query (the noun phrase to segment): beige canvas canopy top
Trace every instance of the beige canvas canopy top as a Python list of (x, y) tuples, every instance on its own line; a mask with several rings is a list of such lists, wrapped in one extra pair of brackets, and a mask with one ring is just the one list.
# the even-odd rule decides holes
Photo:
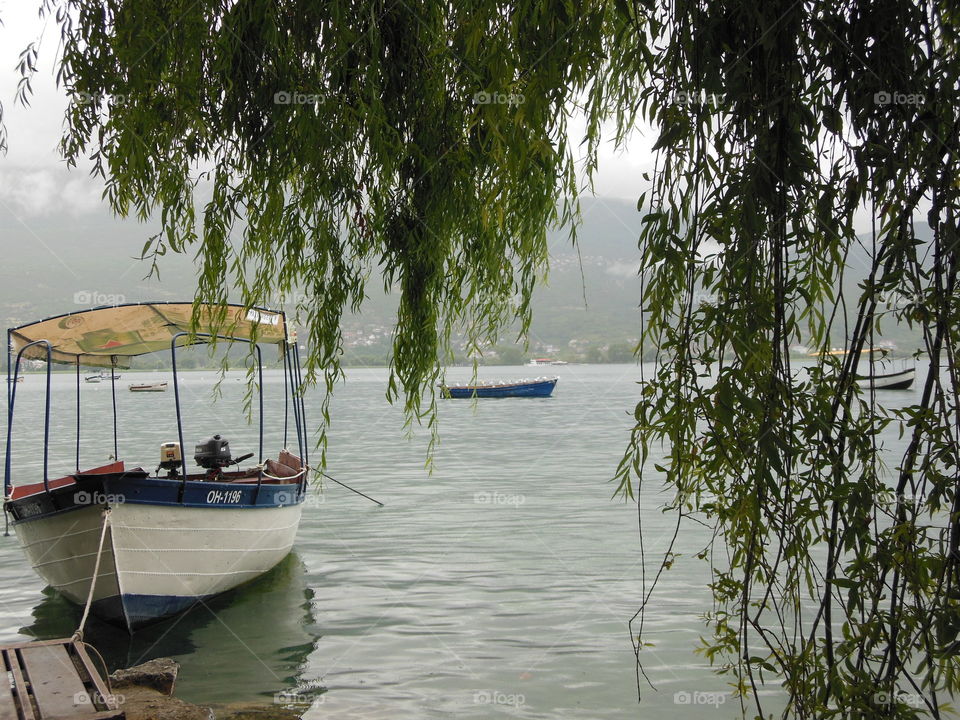
[[(283, 312), (231, 304), (198, 306), (196, 324), (192, 324), (194, 303), (153, 302), (95, 308), (53, 317), (9, 330), (11, 353), (16, 353), (31, 342), (46, 340), (51, 344), (51, 362), (63, 364), (111, 367), (128, 367), (130, 357), (170, 349), (172, 338), (179, 333), (209, 334), (268, 344), (282, 344), (288, 336)], [(45, 360), (48, 354), (43, 344), (29, 347), (22, 357)], [(177, 346), (209, 342), (210, 338), (182, 336), (177, 342)]]

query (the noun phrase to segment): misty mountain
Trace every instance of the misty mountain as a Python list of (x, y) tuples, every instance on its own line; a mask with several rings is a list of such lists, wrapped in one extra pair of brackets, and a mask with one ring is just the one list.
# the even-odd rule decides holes
[[(146, 239), (157, 230), (152, 226), (112, 217), (104, 211), (75, 214), (55, 210), (41, 216), (19, 216), (0, 203), (0, 250), (5, 261), (0, 266), (0, 315), (8, 327), (50, 315), (117, 302), (191, 299), (195, 291), (197, 270), (193, 255), (168, 254), (159, 259), (159, 277), (149, 277), (150, 263), (137, 259)], [(567, 229), (554, 229), (547, 234), (551, 259), (547, 281), (535, 290), (531, 345), (565, 347), (572, 339), (602, 343), (634, 341), (640, 336), (640, 255), (637, 245), (642, 216), (631, 201), (601, 198), (584, 199), (577, 247), (572, 246)], [(382, 292), (380, 282), (369, 282), (368, 299), (360, 316), (346, 315), (343, 327), (350, 337), (375, 337), (388, 342), (397, 297)], [(863, 278), (869, 267), (869, 238), (864, 238), (850, 250), (842, 287), (851, 321)], [(918, 334), (885, 319), (882, 334), (906, 351), (916, 345)], [(843, 322), (838, 322), (834, 333), (833, 344), (843, 343)], [(917, 236), (924, 241), (930, 237), (929, 228), (918, 222)], [(508, 334), (502, 339), (508, 343), (514, 338)]]

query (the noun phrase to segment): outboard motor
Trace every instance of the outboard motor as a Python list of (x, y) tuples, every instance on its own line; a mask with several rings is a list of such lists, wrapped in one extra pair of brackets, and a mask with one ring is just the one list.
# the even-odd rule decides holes
[(162, 444), (160, 450), (160, 463), (157, 469), (157, 474), (162, 469), (168, 471), (167, 478), (176, 478), (182, 463), (181, 447), (179, 442), (168, 442)]
[(233, 464), (237, 464), (253, 456), (253, 453), (248, 453), (237, 458), (232, 458), (229, 446), (229, 441), (216, 434), (207, 440), (195, 446), (195, 462), (201, 467), (207, 470), (206, 480), (216, 480), (221, 477), (223, 468)]
[(196, 463), (201, 467), (211, 471), (218, 471), (222, 468), (232, 464), (232, 460), (229, 445), (229, 441), (217, 434), (196, 446), (194, 458)]

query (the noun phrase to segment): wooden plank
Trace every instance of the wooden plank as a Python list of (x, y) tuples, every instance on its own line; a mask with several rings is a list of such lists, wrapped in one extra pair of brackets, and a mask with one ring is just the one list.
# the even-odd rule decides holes
[(34, 720), (35, 716), (31, 699), (21, 667), (20, 660), (16, 650), (5, 650), (6, 661), (14, 680), (14, 686), (19, 702), (20, 711), (24, 720)]
[(81, 716), (94, 713), (95, 708), (84, 685), (81, 680), (64, 644), (43, 646), (22, 648), (17, 651), (20, 655), (36, 701), (42, 717), (71, 716)]
[(94, 687), (107, 710), (116, 710), (117, 704), (105, 681), (101, 677), (97, 668), (93, 663), (82, 642), (75, 641), (71, 643), (71, 648), (76, 654), (86, 672), (87, 678)]
[(17, 643), (3, 644), (2, 647), (3, 650), (11, 650), (32, 647), (49, 646), (62, 645), (72, 642), (68, 639), (53, 639), (55, 640), (39, 641), (41, 640), (26, 641)]
[(9, 680), (7, 652), (2, 652), (2, 662), (3, 678), (0, 682), (0, 720), (18, 720), (19, 716), (16, 707), (16, 703)]

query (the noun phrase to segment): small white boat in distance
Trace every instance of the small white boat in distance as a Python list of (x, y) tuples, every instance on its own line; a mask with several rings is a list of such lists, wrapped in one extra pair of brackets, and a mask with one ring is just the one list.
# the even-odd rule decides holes
[(857, 383), (862, 389), (887, 390), (898, 390), (909, 389), (915, 378), (915, 367), (905, 359), (898, 360), (890, 359), (875, 361), (873, 370), (870, 374), (857, 377)]
[(128, 389), (132, 392), (164, 392), (167, 390), (168, 382), (155, 382), (153, 383), (130, 384)]
[[(886, 348), (863, 348), (858, 359), (856, 381), (858, 386), (864, 390), (904, 390), (910, 388), (915, 378), (915, 361), (911, 358), (891, 358)], [(822, 355), (837, 356), (847, 355), (849, 351), (842, 349), (832, 349)], [(821, 353), (811, 353), (812, 356), (819, 356)]]
[(532, 358), (526, 365), (535, 367), (540, 366), (547, 366), (552, 365), (554, 361), (549, 358)]

